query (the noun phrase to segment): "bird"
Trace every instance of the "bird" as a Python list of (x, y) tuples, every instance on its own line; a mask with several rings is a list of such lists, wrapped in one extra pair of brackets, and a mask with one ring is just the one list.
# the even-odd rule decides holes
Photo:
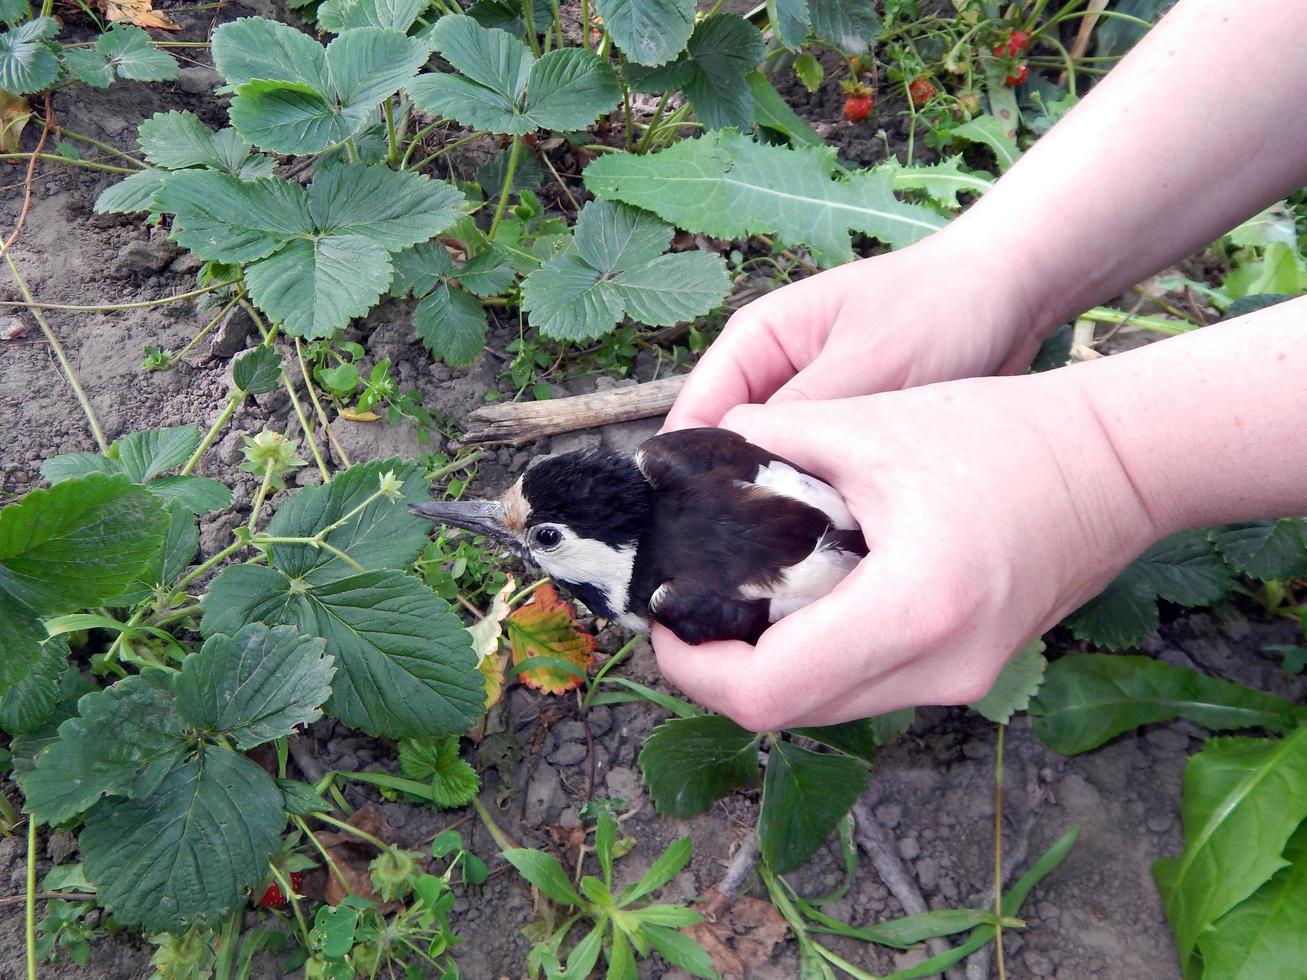
[(770, 624), (829, 593), (868, 552), (860, 527), (838, 490), (802, 468), (726, 429), (707, 427), (665, 432), (641, 443), (633, 457), (602, 448), (578, 450), (547, 457), (530, 468), (497, 499), (413, 503), (409, 510), (431, 521), (487, 535), (567, 588), (595, 614), (643, 633), (659, 622), (688, 644), (731, 639), (755, 643)]

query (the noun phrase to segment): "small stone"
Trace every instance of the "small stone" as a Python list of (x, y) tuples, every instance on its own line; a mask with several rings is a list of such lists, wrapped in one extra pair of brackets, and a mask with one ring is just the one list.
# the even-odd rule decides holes
[(939, 884), (939, 865), (935, 859), (928, 857), (922, 857), (916, 863), (915, 867), (917, 879), (923, 891), (932, 892)]
[(578, 720), (572, 720), (556, 725), (553, 729), (557, 736), (559, 742), (577, 742), (583, 744), (587, 742), (585, 724)]
[(624, 799), (628, 801), (638, 799), (641, 794), (641, 785), (639, 776), (632, 769), (622, 766), (611, 769), (607, 777), (607, 792), (610, 797)]
[(557, 771), (550, 766), (537, 766), (527, 789), (526, 815), (533, 824), (539, 824), (552, 821), (554, 814), (561, 809), (565, 802), (565, 792)]
[(574, 742), (564, 742), (546, 758), (551, 764), (559, 766), (571, 766), (579, 764), (586, 759), (588, 753), (585, 744)]
[(165, 242), (158, 241), (150, 242), (135, 240), (128, 243), (120, 250), (111, 267), (111, 274), (121, 278), (135, 274), (156, 273), (168, 265), (176, 255), (175, 247)]
[(563, 810), (558, 819), (558, 825), (563, 828), (568, 829), (579, 827), (581, 824), (579, 813), (579, 808), (575, 806), (569, 806)]
[(97, 114), (95, 118), (100, 129), (109, 136), (116, 136), (127, 130), (130, 124), (123, 117), (110, 113), (108, 114)]
[(1023, 961), (1031, 976), (1042, 977), (1053, 976), (1054, 966), (1050, 959), (1043, 953), (1036, 950), (1026, 950), (1022, 955)]
[(1171, 829), (1174, 822), (1174, 818), (1172, 814), (1167, 813), (1151, 815), (1147, 820), (1147, 825), (1148, 829), (1156, 833), (1164, 833)]
[(902, 806), (891, 802), (882, 804), (875, 809), (874, 814), (878, 822), (887, 829), (893, 829), (897, 827), (902, 817)]
[(1168, 752), (1187, 752), (1189, 745), (1189, 736), (1168, 726), (1163, 726), (1152, 729), (1145, 734), (1146, 741), (1151, 745)]
[(899, 842), (898, 848), (901, 856), (906, 860), (915, 860), (920, 854), (920, 846), (915, 837), (906, 837)]
[(988, 758), (993, 755), (994, 749), (986, 742), (975, 738), (967, 740), (963, 746), (963, 753), (967, 758), (975, 760)]
[(193, 66), (181, 70), (177, 80), (177, 85), (180, 90), (189, 94), (208, 95), (222, 83), (222, 79), (217, 72), (206, 66)]
[(586, 720), (593, 738), (601, 738), (611, 730), (613, 722), (611, 709), (605, 705), (600, 705), (592, 708), (586, 713)]
[[(354, 422), (342, 417), (338, 417), (331, 422), (330, 431), (353, 464), (373, 459), (385, 459), (396, 456), (406, 459), (411, 459), (428, 450), (417, 439), (416, 428), (411, 422), (401, 421), (393, 424), (380, 420), (366, 423)], [(336, 451), (334, 444), (332, 450), (334, 456)]]
[(216, 329), (209, 347), (209, 353), (212, 357), (226, 359), (244, 349), (248, 338), (253, 328), (253, 323), (244, 311), (238, 309), (225, 317)]
[(46, 846), (46, 852), (52, 862), (57, 865), (62, 864), (77, 851), (77, 841), (75, 835), (70, 832), (59, 832), (50, 834)]
[(323, 480), (321, 472), (316, 466), (306, 466), (296, 470), (292, 481), (299, 487), (320, 485)]

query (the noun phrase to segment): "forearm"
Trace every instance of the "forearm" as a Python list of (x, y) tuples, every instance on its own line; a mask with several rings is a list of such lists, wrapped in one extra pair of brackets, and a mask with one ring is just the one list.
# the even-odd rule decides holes
[(1025, 295), (1030, 321), (1044, 331), (1111, 297), (1206, 244), (1258, 210), (1307, 183), (1307, 126), (1302, 125), (1301, 98), (1307, 87), (1307, 2), (1286, 0), (1231, 3), (1226, 0), (1182, 0), (1084, 100), (1042, 139), (978, 202), (943, 233), (975, 255), (1001, 255), (1006, 277)]
[(1187, 527), (1307, 513), (1307, 297), (1130, 352), (1066, 369), (1066, 382), (1077, 386), (1088, 402), (1161, 537)]

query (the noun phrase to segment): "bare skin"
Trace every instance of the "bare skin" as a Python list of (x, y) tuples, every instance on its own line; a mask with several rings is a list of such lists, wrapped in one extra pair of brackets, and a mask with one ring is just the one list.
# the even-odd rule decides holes
[[(1093, 595), (1149, 544), (1186, 526), (1307, 512), (1307, 430), (1289, 420), (1306, 418), (1307, 300), (1296, 301), (1137, 351), (1046, 375), (1016, 377), (1052, 327), (1170, 264), (1307, 182), (1307, 128), (1298, 123), (1297, 94), (1307, 89), (1307, 5), (1291, 0), (1237, 6), (1214, 0), (1183, 0), (1116, 69), (972, 208), (943, 231), (904, 251), (851, 264), (775, 292), (740, 311), (695, 370), (668, 418), (668, 427), (721, 424), (809, 468), (839, 487), (866, 531), (872, 553), (832, 595), (772, 626), (755, 647), (735, 642), (689, 648), (658, 628), (653, 641), (663, 672), (692, 697), (753, 729), (832, 723), (909, 705), (966, 703), (981, 697), (1011, 654)], [(1229, 80), (1251, 62), (1262, 66), (1258, 85), (1231, 88)]]

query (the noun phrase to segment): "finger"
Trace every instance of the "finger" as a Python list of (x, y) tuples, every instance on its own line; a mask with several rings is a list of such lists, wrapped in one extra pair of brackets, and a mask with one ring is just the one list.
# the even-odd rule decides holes
[(851, 405), (852, 400), (809, 401), (792, 399), (784, 405), (738, 405), (731, 408), (718, 424), (742, 435), (752, 443), (779, 455), (825, 479), (835, 479), (841, 471), (841, 464), (848, 454), (848, 426), (841, 423), (853, 412), (858, 413), (859, 423), (868, 433), (875, 432), (875, 425), (870, 423), (870, 398), (864, 396)]

